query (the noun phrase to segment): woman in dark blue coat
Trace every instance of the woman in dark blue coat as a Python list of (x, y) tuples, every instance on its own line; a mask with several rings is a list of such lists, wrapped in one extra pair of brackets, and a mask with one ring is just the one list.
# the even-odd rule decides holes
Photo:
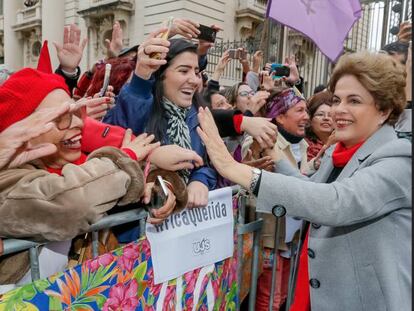
[[(131, 80), (121, 91), (115, 107), (107, 115), (105, 122), (133, 129), (134, 134), (139, 134), (145, 131), (154, 134), (156, 139), (163, 144), (175, 144), (187, 149), (193, 149), (206, 161), (206, 152), (196, 131), (198, 125), (197, 114), (197, 106), (194, 97), (201, 82), (198, 63), (197, 46), (184, 39), (176, 39), (166, 40), (156, 37), (165, 30), (165, 28), (152, 33), (147, 40), (140, 45), (138, 52), (136, 68)], [(215, 189), (217, 176), (215, 170), (207, 166), (203, 166), (192, 170), (183, 170), (179, 173), (187, 183), (188, 199), (188, 207), (206, 206), (208, 198), (208, 191)], [(160, 60), (149, 56), (154, 53), (159, 53)]]

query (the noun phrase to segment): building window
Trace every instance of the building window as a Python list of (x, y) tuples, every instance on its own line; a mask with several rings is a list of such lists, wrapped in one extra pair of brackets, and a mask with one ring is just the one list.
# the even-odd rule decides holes
[(38, 0), (26, 0), (25, 2), (24, 0), (24, 5), (27, 7), (31, 7), (38, 3), (40, 1)]
[(42, 48), (41, 42), (37, 41), (33, 43), (32, 48), (32, 55), (36, 57), (38, 57), (40, 54), (41, 46)]

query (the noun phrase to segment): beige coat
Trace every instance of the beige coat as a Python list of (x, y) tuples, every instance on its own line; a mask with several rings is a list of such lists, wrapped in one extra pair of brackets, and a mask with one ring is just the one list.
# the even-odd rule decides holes
[[(0, 171), (0, 237), (29, 238), (38, 241), (46, 240), (55, 241), (61, 241), (71, 239), (80, 233), (88, 231), (91, 224), (97, 221), (110, 209), (117, 204), (122, 205), (137, 202), (143, 194), (144, 188), (144, 177), (138, 163), (117, 148), (105, 147), (97, 150), (89, 155), (87, 162), (79, 166), (69, 164), (64, 166), (61, 176), (50, 173), (33, 165), (26, 165), (20, 168)], [(28, 251), (0, 258), (0, 284), (16, 283), (29, 269)]]
[[(287, 160), (291, 163), (293, 167), (297, 168), (297, 163), (293, 154), (291, 147), (291, 143), (289, 142), (279, 133), (274, 148), (276, 156), (275, 162), (279, 161), (283, 159)], [(265, 247), (272, 248), (274, 247), (274, 242), (276, 219), (272, 214), (261, 214), (261, 216), (264, 220), (264, 226), (262, 232), (263, 242)], [(308, 161), (307, 160), (307, 152), (308, 144), (304, 139), (300, 141), (301, 163), (300, 170), (303, 172), (307, 172), (310, 170)], [(283, 217), (281, 224), (279, 239), (279, 249), (284, 250), (288, 249), (284, 241), (285, 239), (285, 220)]]

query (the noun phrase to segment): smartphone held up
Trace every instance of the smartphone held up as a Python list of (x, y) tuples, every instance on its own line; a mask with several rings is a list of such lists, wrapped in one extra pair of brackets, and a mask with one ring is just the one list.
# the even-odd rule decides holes
[(245, 59), (247, 56), (247, 52), (245, 50), (239, 49), (230, 49), (228, 50), (229, 56), (229, 58), (234, 59)]
[[(158, 35), (158, 38), (163, 38), (161, 39), (167, 40), (171, 29), (173, 24), (174, 17), (170, 16), (167, 21), (163, 22), (163, 27), (166, 27), (167, 29), (168, 30)], [(161, 53), (157, 52), (154, 52), (150, 54), (149, 57), (155, 59), (161, 59)]]
[(217, 30), (214, 29), (210, 27), (200, 24), (198, 30), (199, 28), (200, 33), (197, 38), (197, 39), (202, 40), (209, 42), (214, 43), (216, 39)]
[(290, 74), (290, 68), (287, 66), (281, 64), (274, 63), (271, 65), (270, 72), (271, 76), (272, 74), (273, 79), (278, 79), (284, 77), (288, 77)]

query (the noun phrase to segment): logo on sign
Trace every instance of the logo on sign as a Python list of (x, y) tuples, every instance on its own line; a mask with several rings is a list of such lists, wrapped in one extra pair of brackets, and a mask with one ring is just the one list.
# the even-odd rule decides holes
[(193, 254), (196, 256), (202, 255), (209, 252), (211, 245), (210, 239), (204, 238), (202, 240), (193, 242)]

